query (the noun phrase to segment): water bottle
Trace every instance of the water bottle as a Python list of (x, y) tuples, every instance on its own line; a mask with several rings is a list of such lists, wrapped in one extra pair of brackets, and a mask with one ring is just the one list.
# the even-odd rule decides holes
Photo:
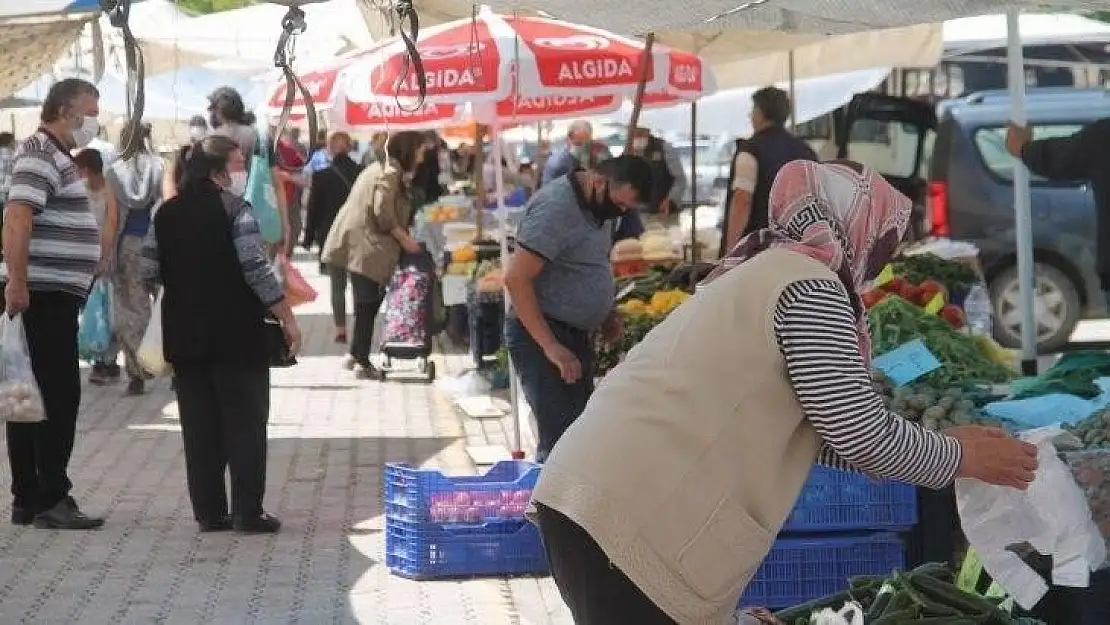
[(967, 325), (971, 333), (990, 336), (993, 332), (992, 308), (990, 298), (986, 288), (981, 283), (971, 287), (964, 301), (964, 311)]

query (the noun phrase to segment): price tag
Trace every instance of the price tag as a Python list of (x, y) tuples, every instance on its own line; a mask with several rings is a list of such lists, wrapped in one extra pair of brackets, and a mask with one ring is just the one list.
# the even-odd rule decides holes
[(897, 386), (902, 386), (928, 374), (942, 366), (939, 360), (934, 356), (920, 339), (916, 339), (874, 359), (873, 366), (880, 371)]
[(892, 281), (895, 277), (893, 266), (888, 263), (876, 278), (873, 283), (875, 287), (880, 287)]
[(945, 305), (943, 293), (937, 293), (924, 307), (924, 311), (928, 314), (937, 315)]

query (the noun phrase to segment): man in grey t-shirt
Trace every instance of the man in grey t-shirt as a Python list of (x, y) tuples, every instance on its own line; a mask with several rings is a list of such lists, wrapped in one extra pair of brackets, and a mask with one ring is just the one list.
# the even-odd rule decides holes
[(516, 250), (505, 269), (505, 283), (513, 305), (505, 325), (506, 344), (539, 428), (536, 460), (542, 462), (563, 433), (581, 413), (593, 391), (593, 332), (605, 326), (620, 331), (612, 314), (614, 285), (609, 258), (616, 218), (639, 207), (651, 194), (651, 171), (648, 162), (633, 156), (623, 156), (602, 162), (594, 170), (576, 170), (543, 186), (529, 201), (516, 236)]

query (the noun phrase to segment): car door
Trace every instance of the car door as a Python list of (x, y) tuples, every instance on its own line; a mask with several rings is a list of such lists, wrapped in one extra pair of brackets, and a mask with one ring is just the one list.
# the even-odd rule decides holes
[(836, 137), (838, 157), (856, 161), (876, 171), (914, 202), (913, 232), (921, 235), (923, 219), (926, 184), (925, 175), (937, 124), (937, 115), (933, 105), (925, 102), (877, 93), (856, 94), (847, 106), (837, 128)]

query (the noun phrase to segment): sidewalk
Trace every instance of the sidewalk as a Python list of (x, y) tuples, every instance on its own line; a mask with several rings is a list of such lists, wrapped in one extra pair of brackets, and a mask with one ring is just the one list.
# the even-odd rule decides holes
[[(340, 367), (342, 346), (333, 345), (325, 282), (308, 262), (299, 266), (322, 294), (319, 301), (299, 311), (307, 348), (298, 367), (273, 372), (267, 507), (285, 522), (277, 536), (199, 535), (194, 524), (184, 481), (184, 461), (173, 396), (166, 381), (156, 380), (142, 398), (124, 397), (122, 384), (101, 388), (86, 385), (71, 471), (77, 499), (90, 514), (106, 514), (107, 526), (99, 532), (69, 533), (17, 528), (7, 524), (7, 500), (0, 511), (0, 624), (216, 623), (370, 623), (386, 625), (570, 625), (570, 619), (550, 578), (492, 579), (419, 583), (390, 575), (384, 566), (380, 492), (383, 465), (398, 460), (464, 473), (475, 470), (465, 450), (468, 445), (506, 444), (510, 424), (461, 418), (434, 386), (398, 375), (384, 383), (359, 381)], [(441, 376), (460, 374), (467, 363), (465, 355), (436, 356)], [(6, 492), (10, 482), (7, 465), (2, 463), (0, 485)]]

